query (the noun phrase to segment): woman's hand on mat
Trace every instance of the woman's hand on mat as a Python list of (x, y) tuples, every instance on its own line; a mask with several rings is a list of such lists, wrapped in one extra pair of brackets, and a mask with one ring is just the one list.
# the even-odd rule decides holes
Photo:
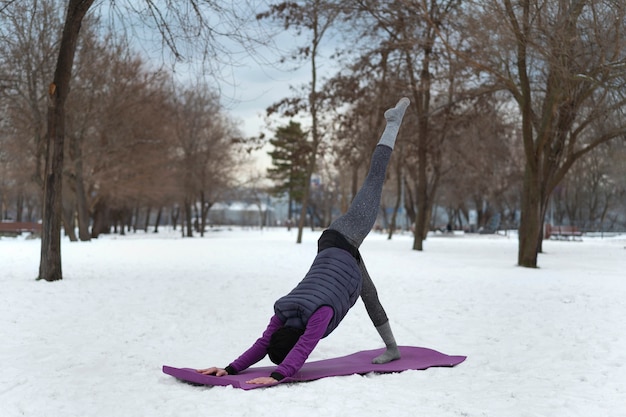
[(251, 380), (246, 381), (246, 383), (253, 384), (265, 385), (268, 384), (273, 384), (278, 382), (277, 380), (271, 377), (258, 377)]
[(212, 368), (202, 369), (198, 369), (197, 372), (198, 372), (205, 375), (214, 375), (219, 377), (223, 376), (228, 375), (227, 371), (223, 369), (215, 367), (210, 367)]

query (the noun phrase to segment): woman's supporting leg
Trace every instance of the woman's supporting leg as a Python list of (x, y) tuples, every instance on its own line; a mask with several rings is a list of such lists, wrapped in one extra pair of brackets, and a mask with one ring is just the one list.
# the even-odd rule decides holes
[(386, 363), (400, 358), (400, 353), (398, 348), (385, 311), (380, 302), (377, 291), (369, 275), (362, 258), (359, 267), (363, 278), (361, 297), (365, 305), (366, 310), (375, 327), (386, 346), (386, 351), (382, 354), (371, 361), (374, 363)]

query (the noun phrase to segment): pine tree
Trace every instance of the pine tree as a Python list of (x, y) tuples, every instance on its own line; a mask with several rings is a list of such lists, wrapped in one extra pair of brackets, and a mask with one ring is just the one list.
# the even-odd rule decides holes
[(270, 139), (269, 143), (274, 147), (273, 151), (268, 152), (272, 159), (272, 167), (267, 170), (269, 178), (275, 181), (275, 185), (273, 189), (273, 193), (278, 196), (287, 194), (289, 201), (289, 219), (292, 219), (293, 201), (302, 202), (304, 195), (306, 177), (306, 170), (311, 151), (311, 147), (308, 141), (306, 132), (303, 132), (299, 123), (290, 121), (288, 125), (279, 127), (276, 130), (274, 139)]

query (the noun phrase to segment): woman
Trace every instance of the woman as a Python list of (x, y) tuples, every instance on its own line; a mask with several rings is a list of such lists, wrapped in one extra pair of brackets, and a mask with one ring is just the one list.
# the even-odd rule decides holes
[(261, 337), (244, 353), (225, 368), (214, 367), (198, 370), (201, 374), (221, 376), (238, 373), (258, 362), (267, 355), (278, 367), (269, 376), (252, 379), (246, 382), (256, 384), (271, 384), (292, 376), (300, 369), (321, 338), (328, 336), (339, 324), (360, 295), (369, 315), (386, 346), (386, 352), (372, 360), (373, 363), (384, 363), (401, 358), (386, 314), (378, 298), (376, 289), (366, 269), (358, 249), (374, 224), (378, 213), (386, 170), (404, 114), (410, 102), (407, 98), (402, 98), (395, 107), (385, 111), (386, 127), (374, 151), (369, 171), (365, 181), (345, 214), (336, 219), (322, 235), (318, 242), (318, 253), (307, 275), (290, 293), (276, 301), (274, 308), (275, 314)]

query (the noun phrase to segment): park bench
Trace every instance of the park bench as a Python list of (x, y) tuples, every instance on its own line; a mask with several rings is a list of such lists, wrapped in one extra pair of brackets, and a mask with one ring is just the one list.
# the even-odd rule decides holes
[(582, 240), (582, 232), (577, 228), (579, 227), (568, 225), (563, 226), (550, 226), (549, 231), (550, 237), (559, 240)]
[(0, 236), (17, 236), (25, 232), (29, 232), (33, 234), (40, 234), (43, 226), (39, 223), (33, 222), (0, 222)]

